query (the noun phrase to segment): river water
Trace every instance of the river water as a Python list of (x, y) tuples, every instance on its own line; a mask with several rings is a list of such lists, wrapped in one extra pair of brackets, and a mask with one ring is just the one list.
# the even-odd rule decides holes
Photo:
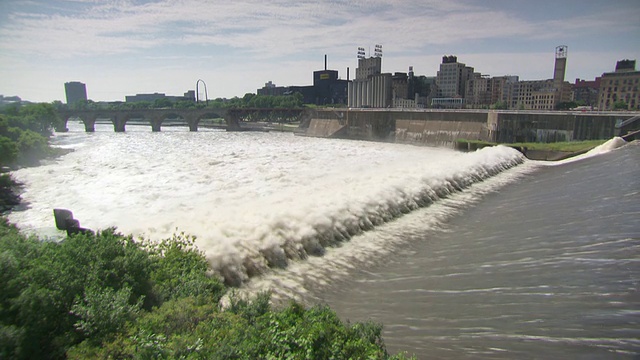
[(578, 160), (551, 165), (527, 160), (511, 148), (497, 147), (470, 153), (394, 144), (296, 137), (288, 133), (229, 133), (221, 131), (188, 132), (185, 128), (164, 128), (162, 133), (152, 133), (147, 126), (127, 126), (127, 133), (113, 133), (111, 125), (97, 125), (95, 134), (84, 134), (81, 124), (69, 124), (70, 132), (55, 136), (55, 145), (75, 150), (54, 162), (14, 172), (17, 179), (25, 183), (24, 206), (9, 217), (27, 231), (55, 235), (52, 208), (70, 208), (83, 227), (98, 229), (116, 225), (120, 231), (159, 240), (181, 231), (193, 234), (218, 274), (245, 293), (272, 290), (275, 303), (294, 298), (308, 304), (327, 303), (344, 319), (355, 321), (372, 320), (383, 323), (385, 340), (391, 352), (406, 350), (423, 358), (632, 358), (640, 353), (640, 297), (638, 293), (640, 258), (640, 145), (615, 139), (595, 153)]

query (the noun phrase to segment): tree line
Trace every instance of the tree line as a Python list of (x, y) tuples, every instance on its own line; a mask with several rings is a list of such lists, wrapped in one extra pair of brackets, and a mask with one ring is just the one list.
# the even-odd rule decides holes
[(0, 213), (6, 211), (19, 203), (19, 197), (15, 191), (18, 185), (7, 172), (11, 169), (23, 166), (30, 166), (37, 165), (42, 159), (61, 153), (49, 147), (49, 139), (53, 133), (53, 129), (59, 127), (62, 123), (53, 104), (40, 103), (42, 104), (14, 105), (4, 107), (0, 113), (0, 169)]
[(229, 99), (217, 98), (212, 100), (196, 102), (192, 100), (179, 100), (175, 101), (165, 97), (150, 101), (122, 102), (95, 102), (91, 100), (81, 100), (73, 104), (64, 104), (59, 101), (55, 101), (51, 104), (57, 109), (62, 110), (129, 110), (152, 109), (164, 108), (183, 109), (210, 108), (300, 108), (304, 107), (303, 98), (302, 94), (296, 93), (289, 95), (274, 96), (270, 95), (257, 95), (252, 93), (248, 93), (241, 97), (236, 97)]

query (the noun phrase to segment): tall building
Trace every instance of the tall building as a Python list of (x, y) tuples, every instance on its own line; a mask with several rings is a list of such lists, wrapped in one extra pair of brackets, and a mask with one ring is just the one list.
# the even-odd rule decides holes
[(464, 97), (466, 92), (466, 84), (467, 80), (471, 79), (474, 73), (474, 68), (466, 66), (464, 63), (459, 63), (456, 56), (443, 56), (442, 61), (440, 65), (440, 69), (437, 73), (436, 78), (436, 84), (438, 88), (438, 97), (449, 98)]
[(519, 76), (505, 75), (491, 78), (491, 105), (498, 104), (504, 106), (508, 106), (510, 95), (508, 91), (509, 85), (513, 83), (517, 83), (519, 80)]
[(467, 82), (465, 86), (465, 101), (467, 107), (476, 108), (488, 107), (491, 103), (492, 91), (492, 83), (491, 78), (487, 75), (482, 75), (479, 73), (474, 73), (472, 77)]
[(573, 101), (585, 106), (593, 107), (597, 107), (598, 103), (598, 95), (600, 87), (601, 78), (596, 76), (595, 80), (591, 81), (576, 79), (573, 88)]
[(366, 80), (369, 76), (381, 74), (381, 70), (382, 58), (380, 57), (372, 57), (368, 58), (358, 58), (358, 66), (356, 70), (356, 80)]
[(86, 85), (80, 82), (68, 82), (64, 84), (65, 88), (66, 100), (67, 104), (70, 105), (74, 104), (81, 100), (86, 102), (87, 98)]
[(188, 91), (184, 93), (183, 98), (184, 96), (184, 100), (193, 101), (195, 102), (196, 100), (196, 95), (195, 90), (188, 90)]
[(391, 73), (381, 73), (381, 67), (382, 59), (380, 54), (373, 57), (367, 58), (362, 57), (358, 59), (358, 66), (356, 70), (356, 79), (348, 84), (348, 103), (349, 107), (365, 107), (384, 108), (392, 106), (393, 100), (392, 86), (393, 82)]
[(564, 82), (565, 72), (566, 72), (567, 54), (567, 45), (556, 46), (555, 58), (554, 73), (553, 79), (556, 87), (561, 88), (560, 84)]
[(465, 65), (464, 63), (459, 63), (456, 56), (443, 56), (440, 68), (436, 75), (437, 97), (432, 99), (432, 105), (438, 107), (448, 107), (459, 108), (463, 106), (466, 93), (466, 89), (467, 81), (473, 77), (474, 69)]
[(276, 86), (272, 81), (268, 81), (263, 88), (257, 89), (257, 94), (260, 95), (276, 96), (280, 96), (284, 95), (290, 91), (289, 87), (283, 86)]
[(328, 70), (327, 57), (325, 54), (325, 61), (324, 70), (313, 71), (313, 84), (315, 100), (314, 102), (316, 105), (339, 104), (345, 104), (347, 99), (348, 80), (341, 80), (338, 75), (338, 71), (334, 70)]
[(614, 72), (604, 73), (601, 78), (599, 95), (598, 100), (598, 106), (599, 110), (607, 110), (620, 109), (625, 105), (627, 110), (640, 110), (640, 71), (635, 70), (636, 60), (622, 60), (617, 62), (616, 67)]
[(409, 84), (408, 77), (407, 73), (397, 72), (392, 75), (392, 93), (394, 99), (409, 99)]
[(567, 47), (563, 45), (556, 47), (555, 55), (554, 74), (552, 79), (543, 80), (521, 81), (517, 83), (512, 83), (508, 85), (507, 93), (509, 94), (509, 100), (508, 107), (513, 109), (532, 110), (555, 110), (560, 103), (571, 101), (571, 84), (564, 81), (567, 59)]

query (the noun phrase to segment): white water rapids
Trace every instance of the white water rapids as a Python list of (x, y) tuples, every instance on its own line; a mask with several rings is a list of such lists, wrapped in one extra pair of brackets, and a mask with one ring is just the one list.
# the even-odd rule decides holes
[[(27, 209), (11, 213), (9, 219), (25, 229), (43, 230), (54, 227), (52, 208), (70, 208), (83, 227), (98, 229), (114, 226), (122, 233), (161, 239), (181, 231), (197, 236), (197, 246), (204, 251), (216, 271), (230, 284), (239, 285), (251, 277), (325, 253), (327, 248), (339, 245), (362, 233), (376, 228), (415, 210), (425, 207), (523, 162), (523, 156), (513, 149), (502, 147), (487, 148), (473, 153), (462, 153), (451, 150), (394, 144), (296, 137), (288, 133), (232, 133), (216, 131), (187, 132), (185, 128), (166, 128), (160, 133), (152, 133), (149, 127), (129, 126), (126, 133), (114, 133), (110, 125), (98, 125), (95, 134), (85, 134), (79, 124), (69, 124), (71, 132), (56, 135), (53, 142), (74, 151), (49, 164), (17, 171), (13, 175), (26, 186), (22, 197)], [(392, 245), (379, 243), (380, 249)]]

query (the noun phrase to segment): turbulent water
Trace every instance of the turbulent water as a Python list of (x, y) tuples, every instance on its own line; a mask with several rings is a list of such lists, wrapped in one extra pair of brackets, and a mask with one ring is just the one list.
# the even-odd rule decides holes
[[(97, 126), (95, 134), (85, 134), (79, 124), (70, 124), (71, 132), (55, 136), (56, 145), (75, 150), (50, 164), (18, 171), (13, 175), (25, 184), (25, 207), (9, 216), (25, 230), (50, 234), (54, 226), (52, 208), (70, 208), (83, 227), (97, 229), (116, 225), (120, 231), (160, 240), (180, 230), (198, 236), (197, 245), (204, 250), (214, 269), (229, 283), (249, 292), (271, 289), (276, 301), (295, 298), (310, 304), (326, 301), (346, 319), (383, 321), (388, 347), (436, 357), (535, 357), (538, 346), (552, 349), (545, 357), (559, 356), (564, 350), (598, 349), (604, 354), (638, 352), (637, 303), (639, 231), (633, 220), (638, 214), (638, 146), (632, 144), (599, 156), (551, 167), (526, 160), (515, 150), (501, 146), (470, 153), (395, 144), (307, 138), (284, 133), (230, 133), (218, 131), (187, 132), (185, 128), (168, 128), (153, 134), (148, 127), (129, 126), (126, 133), (114, 133), (109, 125)], [(599, 150), (605, 152), (621, 146), (619, 138)], [(588, 312), (585, 322), (566, 317)], [(600, 333), (588, 330), (602, 323), (607, 327)], [(601, 160), (625, 156), (626, 162)], [(632, 199), (618, 208), (619, 199)]]

